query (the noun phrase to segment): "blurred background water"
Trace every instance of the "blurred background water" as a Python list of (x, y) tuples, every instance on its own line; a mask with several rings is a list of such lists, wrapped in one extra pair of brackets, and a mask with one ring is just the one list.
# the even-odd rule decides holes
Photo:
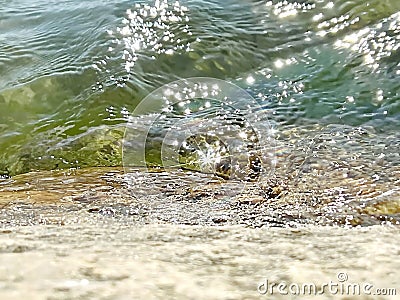
[[(354, 0), (264, 1), (248, 0), (208, 1), (204, 0), (157, 1), (37, 1), (0, 1), (0, 171), (3, 177), (35, 170), (96, 166), (118, 166), (122, 164), (121, 142), (127, 117), (147, 94), (161, 85), (177, 79), (196, 76), (207, 76), (227, 80), (244, 88), (267, 110), (278, 141), (278, 151), (283, 158), (291, 147), (302, 149), (307, 144), (321, 168), (340, 165), (341, 171), (357, 167), (363, 178), (371, 181), (381, 179), (393, 185), (398, 184), (400, 109), (400, 2), (396, 0)], [(307, 166), (301, 164), (303, 173), (314, 164), (311, 160)]]

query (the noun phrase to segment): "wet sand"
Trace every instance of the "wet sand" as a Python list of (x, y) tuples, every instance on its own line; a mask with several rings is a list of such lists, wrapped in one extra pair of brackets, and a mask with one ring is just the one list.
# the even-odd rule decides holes
[[(156, 224), (146, 225), (123, 224), (114, 220), (101, 218), (100, 220), (83, 221), (79, 224), (60, 226), (37, 225), (4, 229), (0, 233), (0, 298), (5, 299), (219, 299), (293, 299), (291, 295), (269, 294), (262, 295), (257, 290), (260, 283), (267, 279), (271, 282), (282, 282), (300, 284), (313, 283), (320, 286), (331, 281), (338, 283), (337, 275), (344, 271), (349, 279), (344, 283), (373, 284), (372, 294), (376, 288), (399, 288), (400, 264), (398, 258), (400, 247), (397, 228), (375, 227), (351, 229), (328, 227), (307, 226), (299, 229), (281, 228), (270, 228), (252, 229), (241, 226), (220, 226), (216, 227)], [(322, 295), (310, 296), (307, 299), (387, 299), (383, 297), (365, 295), (359, 296), (333, 295), (328, 292)], [(298, 300), (308, 297), (298, 296)]]
[[(205, 174), (177, 171), (151, 173), (135, 172), (128, 174), (117, 168), (94, 168), (90, 169), (31, 173), (1, 181), (0, 208), (0, 299), (258, 299), (262, 298), (277, 299), (388, 299), (374, 294), (377, 288), (397, 288), (399, 294), (400, 255), (399, 229), (397, 225), (398, 199), (394, 193), (382, 200), (354, 209), (354, 200), (340, 205), (330, 198), (317, 198), (318, 194), (299, 190), (278, 180), (270, 180), (256, 185), (222, 181)], [(258, 293), (258, 285), (268, 279), (269, 283), (305, 284), (312, 283), (319, 287), (331, 281), (338, 283), (339, 272), (345, 273), (348, 277), (344, 284), (372, 284), (371, 295), (335, 295), (327, 290), (321, 296), (281, 295), (275, 290), (274, 295)]]

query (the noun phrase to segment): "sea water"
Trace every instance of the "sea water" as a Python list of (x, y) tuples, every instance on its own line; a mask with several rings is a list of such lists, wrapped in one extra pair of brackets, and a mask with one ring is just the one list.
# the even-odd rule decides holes
[(276, 177), (294, 183), (304, 190), (324, 190), (324, 197), (347, 200), (366, 194), (375, 201), (379, 195), (398, 201), (399, 188), (400, 108), (399, 94), (400, 62), (400, 2), (396, 0), (376, 1), (252, 1), (246, 0), (210, 1), (37, 1), (0, 1), (0, 171), (3, 178), (31, 171), (122, 165), (122, 143), (127, 122), (139, 103), (154, 90), (173, 81), (193, 77), (203, 77), (221, 79), (244, 89), (266, 113), (275, 141)]

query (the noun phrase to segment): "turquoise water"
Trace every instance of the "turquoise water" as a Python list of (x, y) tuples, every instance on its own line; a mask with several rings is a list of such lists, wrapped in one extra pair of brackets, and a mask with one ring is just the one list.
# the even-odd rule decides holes
[(336, 163), (347, 169), (353, 167), (368, 181), (376, 175), (389, 184), (398, 185), (400, 106), (400, 6), (399, 0), (373, 1), (253, 1), (247, 0), (205, 1), (36, 1), (0, 1), (0, 172), (4, 177), (35, 170), (96, 166), (118, 166), (122, 164), (121, 146), (126, 120), (137, 105), (147, 94), (163, 84), (182, 78), (201, 76), (225, 79), (247, 90), (268, 112), (270, 121), (276, 132), (279, 157), (302, 155), (305, 144), (314, 154), (308, 166), (301, 164), (303, 172), (317, 160), (322, 169)]

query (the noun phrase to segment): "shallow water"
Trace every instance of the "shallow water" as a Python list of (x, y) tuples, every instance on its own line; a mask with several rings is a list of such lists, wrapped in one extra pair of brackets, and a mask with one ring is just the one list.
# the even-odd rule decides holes
[[(399, 177), (399, 81), (400, 68), (398, 60), (400, 32), (399, 1), (314, 2), (272, 1), (231, 1), (223, 4), (213, 1), (152, 2), (140, 3), (125, 1), (42, 2), (34, 4), (18, 1), (1, 5), (2, 25), (0, 52), (0, 100), (1, 110), (0, 169), (4, 177), (36, 170), (62, 169), (122, 165), (122, 143), (126, 122), (139, 102), (150, 92), (162, 84), (181, 78), (200, 76), (219, 78), (229, 81), (245, 89), (263, 109), (274, 135), (274, 156), (277, 162), (274, 177), (288, 185), (301, 185), (301, 190), (316, 193), (316, 198), (331, 199), (336, 192), (347, 201), (359, 201), (358, 195), (379, 188), (361, 203), (377, 200), (377, 196), (388, 195), (397, 201)], [(342, 180), (356, 182), (355, 186), (346, 188)]]
[[(259, 1), (243, 0), (215, 1), (190, 0), (186, 1), (0, 1), (0, 191), (0, 298), (19, 299), (27, 296), (39, 299), (98, 299), (100, 294), (106, 299), (146, 298), (197, 299), (258, 299), (257, 284), (266, 276), (274, 281), (315, 282), (334, 280), (338, 272), (346, 271), (353, 282), (371, 281), (377, 287), (395, 287), (398, 282), (398, 225), (400, 221), (400, 109), (399, 88), (400, 2), (396, 0), (318, 1)], [(223, 79), (246, 90), (268, 119), (268, 125), (252, 123), (252, 127), (269, 128), (274, 145), (261, 145), (262, 150), (273, 148), (274, 166), (270, 175), (255, 182), (224, 179), (207, 173), (173, 168), (159, 169), (123, 169), (122, 145), (126, 125), (137, 106), (150, 92), (171, 81), (197, 76)], [(145, 126), (150, 119), (147, 115), (139, 119)], [(326, 299), (338, 299), (337, 295), (322, 295)], [(375, 294), (362, 299), (383, 299)]]
[[(186, 1), (165, 3), (161, 1), (136, 2), (128, 1), (57, 1), (35, 2), (15, 1), (1, 5), (0, 64), (0, 100), (1, 110), (0, 169), (4, 175), (23, 173), (31, 170), (76, 167), (122, 165), (120, 145), (126, 120), (140, 100), (156, 87), (176, 79), (197, 76), (215, 77), (228, 80), (246, 89), (269, 113), (269, 119), (279, 136), (287, 129), (307, 130), (306, 126), (319, 124), (325, 132), (339, 125), (345, 125), (356, 130), (359, 126), (376, 131), (384, 139), (396, 133), (399, 127), (399, 76), (398, 53), (400, 22), (398, 1), (341, 1), (337, 2), (319, 1), (300, 2), (286, 1), (243, 1), (231, 0), (223, 4), (216, 1)], [(312, 139), (317, 133), (307, 132), (304, 137)], [(366, 155), (374, 156), (375, 152), (365, 149)], [(290, 141), (282, 139), (288, 149)], [(360, 153), (356, 148), (349, 156)], [(160, 13), (152, 16), (155, 7)]]
[[(245, 120), (262, 135), (266, 129), (272, 139), (260, 139), (261, 149), (272, 157), (269, 176), (260, 178), (255, 184), (214, 178), (212, 174), (190, 173), (168, 168), (162, 176), (133, 171), (117, 183), (128, 190), (128, 194), (152, 205), (145, 197), (149, 192), (162, 191), (156, 197), (164, 197), (175, 189), (175, 181), (183, 184), (169, 204), (173, 207), (174, 199), (184, 198), (188, 190), (207, 190), (197, 193), (209, 200), (219, 193), (235, 200), (268, 203), (260, 209), (259, 225), (316, 224), (367, 225), (399, 222), (400, 158), (399, 62), (400, 16), (398, 1), (341, 2), (241, 1), (233, 0), (223, 4), (211, 1), (200, 1), (132, 3), (128, 1), (100, 2), (39, 2), (30, 5), (21, 0), (1, 6), (3, 32), (0, 36), (0, 80), (1, 160), (0, 167), (5, 179), (1, 182), (2, 202), (12, 207), (16, 200), (26, 201), (25, 193), (58, 203), (65, 190), (70, 197), (82, 194), (85, 190), (110, 188), (101, 181), (102, 169), (78, 170), (96, 166), (122, 167), (122, 140), (128, 119), (136, 115), (139, 101), (146, 108), (139, 113), (139, 123), (145, 126), (150, 118), (146, 115), (159, 100), (143, 98), (159, 86), (179, 78), (198, 76), (220, 78), (232, 83), (223, 86), (229, 90), (234, 84), (244, 89), (253, 99), (240, 107), (250, 105), (263, 113), (263, 118), (251, 118), (245, 115)], [(193, 119), (194, 127), (206, 122), (208, 117), (200, 110)], [(155, 148), (161, 148), (157, 128), (153, 122), (153, 142)], [(173, 132), (180, 128), (174, 125), (176, 114), (171, 112), (173, 118), (164, 122)], [(142, 134), (143, 127), (133, 128), (133, 140)], [(150, 157), (150, 164), (158, 166), (157, 154)], [(61, 170), (54, 173), (29, 173), (51, 169)], [(208, 223), (209, 210), (198, 221)], [(239, 102), (247, 95), (233, 92)], [(179, 205), (165, 218), (169, 220), (179, 209)], [(231, 224), (243, 223), (245, 218), (233, 219)], [(47, 185), (36, 185), (37, 177)], [(21, 187), (21, 177), (28, 186)], [(229, 115), (225, 123), (236, 118)], [(186, 223), (183, 216), (177, 223)], [(11, 219), (5, 218), (4, 223), (9, 224)]]

